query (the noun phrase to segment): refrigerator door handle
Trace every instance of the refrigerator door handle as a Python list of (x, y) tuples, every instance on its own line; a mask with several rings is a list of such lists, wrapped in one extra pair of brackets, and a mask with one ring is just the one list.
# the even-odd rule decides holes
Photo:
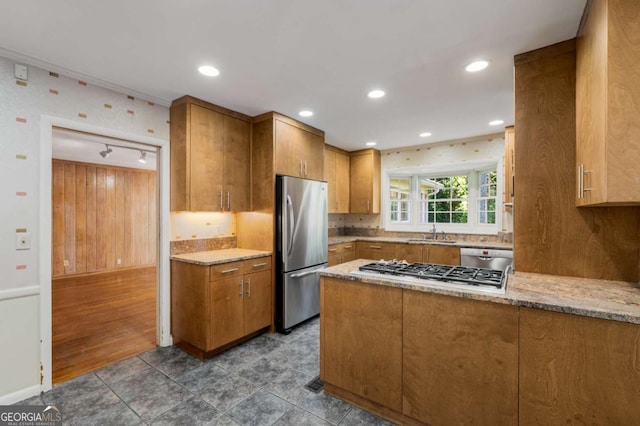
[(318, 272), (318, 270), (312, 270), (314, 271), (302, 272), (304, 273), (295, 274), (291, 275), (291, 278), (299, 278), (314, 274)]
[(295, 227), (294, 218), (293, 203), (290, 195), (287, 195), (286, 201), (287, 205), (288, 217), (286, 221), (288, 224), (289, 229), (288, 230), (288, 240), (287, 253), (287, 257), (291, 255), (291, 252), (293, 248), (293, 243), (294, 231)]

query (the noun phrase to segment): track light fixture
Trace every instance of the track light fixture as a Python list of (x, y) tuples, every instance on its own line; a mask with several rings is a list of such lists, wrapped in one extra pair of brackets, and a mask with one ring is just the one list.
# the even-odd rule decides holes
[(105, 144), (106, 149), (98, 153), (103, 159), (107, 159), (113, 151), (112, 147), (122, 148), (122, 149), (139, 151), (140, 155), (138, 161), (143, 164), (146, 164), (147, 160), (147, 153), (156, 154), (156, 151), (148, 150), (129, 146), (113, 144)]
[(112, 151), (111, 147), (107, 144), (105, 144), (106, 150), (104, 150), (99, 153), (102, 158), (107, 159), (112, 152)]

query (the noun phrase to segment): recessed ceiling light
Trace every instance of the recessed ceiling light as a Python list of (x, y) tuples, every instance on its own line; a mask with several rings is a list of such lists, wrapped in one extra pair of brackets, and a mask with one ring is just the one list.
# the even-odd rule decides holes
[(489, 63), (487, 61), (481, 60), (480, 61), (476, 61), (469, 64), (464, 69), (468, 72), (475, 72), (480, 71), (488, 67)]
[(212, 66), (206, 65), (198, 67), (198, 71), (203, 75), (212, 77), (214, 76), (218, 76), (220, 72), (219, 71), (218, 69)]
[(299, 115), (303, 117), (308, 117), (313, 116), (313, 112), (309, 110), (303, 110), (299, 112)]
[(424, 138), (427, 137), (431, 136), (432, 134), (429, 132), (422, 132), (424, 133), (420, 133), (419, 136)]
[(366, 146), (376, 146), (377, 144), (376, 142), (372, 141), (368, 142), (366, 142)]
[(385, 96), (385, 92), (383, 90), (375, 89), (377, 90), (373, 90), (368, 93), (368, 97), (373, 98), (373, 99), (380, 98)]
[(496, 126), (504, 124), (504, 121), (502, 120), (494, 120), (490, 122), (489, 121), (489, 125), (494, 126)]

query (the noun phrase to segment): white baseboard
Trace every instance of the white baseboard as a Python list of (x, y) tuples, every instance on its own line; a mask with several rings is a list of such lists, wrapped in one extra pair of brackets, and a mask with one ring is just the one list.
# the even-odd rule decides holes
[(6, 395), (0, 396), (0, 405), (10, 405), (28, 398), (38, 395), (41, 391), (41, 385), (35, 385)]

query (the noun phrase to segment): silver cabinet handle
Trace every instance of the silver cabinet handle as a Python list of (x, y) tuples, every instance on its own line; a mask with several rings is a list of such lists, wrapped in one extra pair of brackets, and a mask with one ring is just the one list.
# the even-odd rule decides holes
[(307, 160), (304, 160), (304, 175), (306, 178), (307, 174)]
[(251, 280), (249, 279), (247, 279), (247, 284), (248, 288), (247, 295), (249, 298), (251, 294)]
[(233, 268), (229, 269), (221, 271), (222, 274), (225, 274), (238, 271), (240, 269), (238, 268)]
[(239, 287), (240, 285), (240, 290), (239, 294), (242, 299), (243, 296), (243, 291), (244, 285), (243, 280), (240, 280)]
[(329, 252), (334, 252), (337, 250), (335, 249), (328, 249)]
[(219, 202), (221, 212), (223, 209), (224, 211), (223, 206), (223, 193), (221, 190), (219, 196)]
[(370, 209), (370, 202), (367, 198), (367, 213), (369, 213)]
[(252, 267), (255, 268), (262, 267), (267, 265), (267, 262), (262, 262), (264, 263), (253, 264)]
[(578, 165), (577, 175), (578, 173), (577, 180), (577, 186), (578, 186), (577, 190), (578, 194), (577, 195), (578, 199), (582, 199), (584, 194), (583, 191), (583, 164)]
[(302, 176), (303, 176), (303, 164), (302, 160), (299, 160), (299, 175)]
[(380, 249), (383, 247), (379, 246), (374, 246), (373, 245), (369, 246), (370, 248), (375, 249)]
[(345, 249), (350, 249), (354, 246), (348, 245), (350, 246), (345, 246)]

